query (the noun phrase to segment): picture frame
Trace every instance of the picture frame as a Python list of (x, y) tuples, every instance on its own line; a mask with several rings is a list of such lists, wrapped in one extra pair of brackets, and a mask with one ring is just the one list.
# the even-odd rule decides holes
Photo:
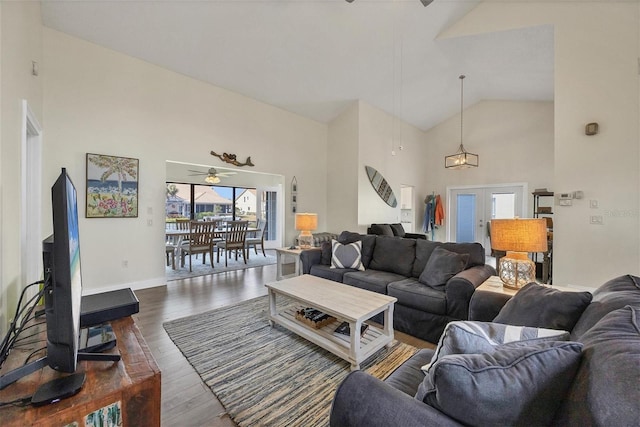
[(98, 154), (86, 153), (86, 218), (138, 218), (138, 199), (139, 159)]

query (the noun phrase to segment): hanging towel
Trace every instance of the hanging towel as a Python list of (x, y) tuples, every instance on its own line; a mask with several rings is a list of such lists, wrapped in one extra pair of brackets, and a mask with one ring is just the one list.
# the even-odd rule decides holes
[(439, 225), (438, 226), (442, 225), (445, 218), (444, 211), (440, 195), (436, 195), (435, 206), (435, 225)]

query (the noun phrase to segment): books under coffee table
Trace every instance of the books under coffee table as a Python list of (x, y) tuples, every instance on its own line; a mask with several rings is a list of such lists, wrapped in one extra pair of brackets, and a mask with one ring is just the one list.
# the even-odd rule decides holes
[[(340, 357), (350, 362), (352, 370), (357, 370), (362, 362), (383, 347), (391, 344), (394, 338), (393, 325), (393, 309), (396, 298), (346, 285), (310, 275), (303, 275), (280, 281), (266, 284), (269, 294), (269, 320), (272, 327), (274, 322)], [(315, 328), (296, 319), (296, 311), (311, 307), (337, 319), (319, 328)], [(384, 316), (384, 328), (370, 325), (362, 335), (352, 331), (361, 331), (363, 322), (382, 312)], [(348, 323), (350, 331), (348, 340), (335, 335), (335, 330), (343, 321)], [(286, 297), (295, 304), (288, 304), (287, 308), (278, 310), (276, 299)]]

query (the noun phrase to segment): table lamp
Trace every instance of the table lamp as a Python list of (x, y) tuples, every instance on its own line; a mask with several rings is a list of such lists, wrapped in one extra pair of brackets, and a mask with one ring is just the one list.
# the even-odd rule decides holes
[(528, 252), (544, 252), (548, 251), (546, 219), (542, 218), (536, 219), (495, 219), (491, 220), (491, 247), (495, 250), (506, 251), (506, 256), (502, 257), (498, 266), (499, 276), (506, 288), (519, 289), (528, 283), (535, 282), (535, 263), (528, 258)]
[(298, 243), (301, 248), (309, 248), (313, 246), (313, 236), (310, 231), (317, 229), (317, 214), (313, 213), (296, 213), (295, 218), (295, 229), (301, 232), (298, 238)]

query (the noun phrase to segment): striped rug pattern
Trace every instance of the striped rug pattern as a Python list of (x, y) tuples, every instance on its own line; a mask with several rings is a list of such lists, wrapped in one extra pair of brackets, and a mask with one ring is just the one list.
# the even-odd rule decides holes
[[(240, 426), (328, 426), (330, 406), (333, 396), (338, 385), (350, 371), (349, 363), (279, 326), (270, 327), (267, 320), (268, 298), (263, 296), (238, 304), (167, 322), (163, 326), (171, 338), (200, 376), (222, 403), (233, 420)], [(391, 349), (383, 348), (360, 366), (363, 369), (382, 380), (418, 350), (414, 347), (395, 341)]]

